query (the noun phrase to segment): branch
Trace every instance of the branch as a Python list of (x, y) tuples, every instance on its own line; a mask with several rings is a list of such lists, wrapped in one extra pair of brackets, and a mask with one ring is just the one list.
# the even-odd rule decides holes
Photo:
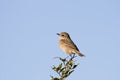
[(72, 55), (69, 57), (64, 58), (58, 57), (54, 57), (57, 58), (62, 62), (57, 66), (58, 67), (54, 66), (51, 68), (57, 73), (59, 77), (58, 78), (56, 77), (51, 77), (52, 79), (50, 80), (63, 80), (69, 76), (73, 71), (74, 73), (75, 68), (80, 64), (76, 64), (74, 60), (72, 60), (76, 57), (74, 53), (72, 57)]

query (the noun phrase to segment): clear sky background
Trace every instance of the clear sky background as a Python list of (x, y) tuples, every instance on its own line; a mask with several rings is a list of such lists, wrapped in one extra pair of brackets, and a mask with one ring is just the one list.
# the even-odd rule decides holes
[(83, 53), (87, 56), (85, 58), (81, 58), (77, 57), (76, 61), (81, 64), (76, 68), (75, 72), (71, 74), (72, 75), (65, 80), (120, 80), (120, 0), (0, 0), (0, 80), (50, 80), (50, 75), (56, 76), (51, 69), (52, 64), (57, 64), (57, 60), (52, 58), (57, 56), (64, 57), (68, 56), (59, 48), (58, 43), (59, 39), (56, 33), (65, 31), (69, 33), (72, 39), (78, 47), (82, 53)]

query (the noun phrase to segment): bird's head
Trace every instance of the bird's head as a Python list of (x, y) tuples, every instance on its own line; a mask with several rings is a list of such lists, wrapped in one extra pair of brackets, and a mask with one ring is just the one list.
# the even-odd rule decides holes
[(66, 32), (60, 32), (62, 33), (58, 33), (56, 34), (60, 36), (60, 39), (70, 39), (70, 37), (68, 33)]

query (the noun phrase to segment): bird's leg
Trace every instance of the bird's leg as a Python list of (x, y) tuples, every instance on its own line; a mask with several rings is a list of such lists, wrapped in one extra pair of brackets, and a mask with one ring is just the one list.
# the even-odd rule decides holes
[(69, 54), (70, 56), (70, 60), (72, 60), (75, 56), (75, 54), (71, 55), (73, 54)]
[(72, 58), (72, 54), (69, 54), (71, 58)]
[(75, 56), (75, 52), (73, 55), (73, 59)]

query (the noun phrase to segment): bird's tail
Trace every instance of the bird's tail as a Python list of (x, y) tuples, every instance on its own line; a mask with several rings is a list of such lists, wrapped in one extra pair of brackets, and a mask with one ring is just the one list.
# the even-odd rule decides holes
[(86, 56), (80, 52), (76, 53), (81, 57), (82, 57)]

